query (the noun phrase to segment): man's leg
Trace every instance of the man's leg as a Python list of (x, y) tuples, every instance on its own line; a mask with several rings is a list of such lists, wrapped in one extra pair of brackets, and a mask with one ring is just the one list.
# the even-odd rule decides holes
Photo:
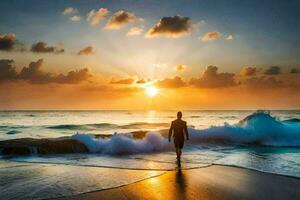
[(178, 148), (179, 160), (180, 162), (182, 152), (181, 148)]

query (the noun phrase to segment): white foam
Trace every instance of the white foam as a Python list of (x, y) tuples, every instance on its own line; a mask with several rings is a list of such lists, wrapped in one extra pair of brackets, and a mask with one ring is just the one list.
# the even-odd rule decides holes
[(144, 139), (140, 140), (136, 140), (132, 138), (125, 135), (119, 134), (114, 134), (111, 138), (107, 139), (100, 138), (96, 138), (92, 135), (80, 134), (73, 135), (72, 138), (78, 140), (82, 142), (86, 145), (90, 152), (96, 153), (111, 154), (125, 154), (142, 153), (159, 152), (169, 150), (171, 149), (171, 144), (164, 138), (160, 134), (149, 132)]

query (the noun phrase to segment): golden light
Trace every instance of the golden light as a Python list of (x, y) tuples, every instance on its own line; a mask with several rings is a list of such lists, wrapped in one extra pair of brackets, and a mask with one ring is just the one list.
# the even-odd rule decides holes
[(158, 89), (156, 87), (152, 86), (149, 86), (145, 88), (145, 90), (148, 96), (151, 97), (155, 97), (158, 93)]

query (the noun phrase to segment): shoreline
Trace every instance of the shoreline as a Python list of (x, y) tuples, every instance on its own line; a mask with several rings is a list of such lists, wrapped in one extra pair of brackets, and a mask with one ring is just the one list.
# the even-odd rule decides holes
[(123, 186), (84, 193), (72, 196), (53, 198), (58, 200), (73, 199), (73, 200), (82, 199), (86, 200), (103, 199), (162, 199), (160, 198), (169, 199), (233, 199), (300, 199), (300, 191), (296, 189), (300, 187), (300, 179), (297, 177), (292, 177), (283, 175), (273, 174), (266, 172), (262, 172), (252, 169), (248, 169), (234, 166), (212, 165), (203, 168), (193, 169), (167, 171), (160, 175), (142, 180)]

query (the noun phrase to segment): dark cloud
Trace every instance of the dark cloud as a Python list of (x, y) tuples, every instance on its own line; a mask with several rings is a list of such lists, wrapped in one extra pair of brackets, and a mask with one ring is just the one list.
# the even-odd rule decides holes
[(66, 75), (62, 74), (60, 74), (56, 75), (48, 72), (43, 71), (41, 68), (43, 64), (43, 59), (39, 59), (39, 60), (35, 62), (31, 62), (28, 67), (23, 67), (19, 74), (18, 74), (13, 66), (12, 67), (13, 60), (0, 60), (0, 80), (22, 80), (27, 81), (34, 84), (58, 83), (78, 83), (82, 81), (86, 80), (92, 76), (92, 75), (87, 68), (85, 68), (68, 72)]
[(279, 66), (270, 66), (269, 68), (265, 70), (264, 74), (269, 75), (277, 75), (281, 73), (281, 70)]
[(88, 46), (84, 48), (77, 53), (79, 55), (90, 55), (95, 53), (93, 47), (92, 46)]
[(295, 68), (292, 68), (290, 71), (291, 74), (296, 74), (300, 73), (300, 70)]
[(185, 17), (177, 15), (178, 16), (168, 17), (164, 17), (159, 20), (146, 34), (146, 37), (167, 36), (172, 37), (178, 37), (191, 33), (193, 28), (193, 25), (189, 17)]
[(190, 84), (198, 87), (209, 88), (215, 88), (222, 87), (233, 86), (237, 84), (234, 79), (235, 74), (231, 73), (218, 73), (218, 68), (215, 66), (208, 66), (200, 78), (193, 78), (190, 80)]
[(14, 46), (16, 42), (16, 38), (15, 34), (11, 34), (1, 35), (0, 33), (0, 50), (4, 51), (8, 51), (13, 50)]
[(257, 71), (257, 68), (255, 67), (243, 67), (240, 73), (242, 76), (252, 76), (256, 75)]
[(67, 75), (61, 74), (57, 75), (51, 74), (52, 73), (42, 71), (41, 68), (43, 61), (44, 60), (40, 59), (36, 62), (31, 62), (28, 67), (24, 67), (20, 73), (20, 78), (24, 80), (26, 80), (32, 83), (38, 84), (53, 83), (78, 83), (82, 81), (86, 80), (92, 76), (88, 69), (84, 68), (79, 70), (74, 70), (67, 73)]
[(135, 80), (131, 78), (127, 78), (129, 79), (125, 79), (113, 80), (110, 81), (111, 84), (130, 84), (134, 83)]
[(266, 77), (262, 76), (260, 77), (256, 77), (250, 78), (245, 80), (244, 84), (249, 87), (254, 88), (272, 88), (280, 86), (283, 86), (283, 82), (276, 79), (277, 78), (271, 77)]
[(186, 83), (181, 79), (182, 78), (177, 76), (173, 78), (167, 78), (163, 80), (157, 81), (155, 85), (161, 88), (177, 88), (186, 86)]
[(15, 62), (13, 60), (5, 59), (1, 59), (0, 62), (0, 81), (6, 80), (10, 80), (17, 79), (18, 75), (16, 71), (15, 67), (14, 67), (11, 65)]
[(123, 10), (120, 10), (113, 14), (113, 15), (108, 21), (106, 25), (106, 28), (109, 29), (119, 29), (126, 25), (127, 24), (136, 20), (137, 20), (137, 18), (134, 13)]
[(63, 53), (65, 49), (53, 46), (48, 46), (47, 43), (41, 41), (39, 42), (38, 42), (32, 45), (31, 50), (32, 52), (39, 53)]

